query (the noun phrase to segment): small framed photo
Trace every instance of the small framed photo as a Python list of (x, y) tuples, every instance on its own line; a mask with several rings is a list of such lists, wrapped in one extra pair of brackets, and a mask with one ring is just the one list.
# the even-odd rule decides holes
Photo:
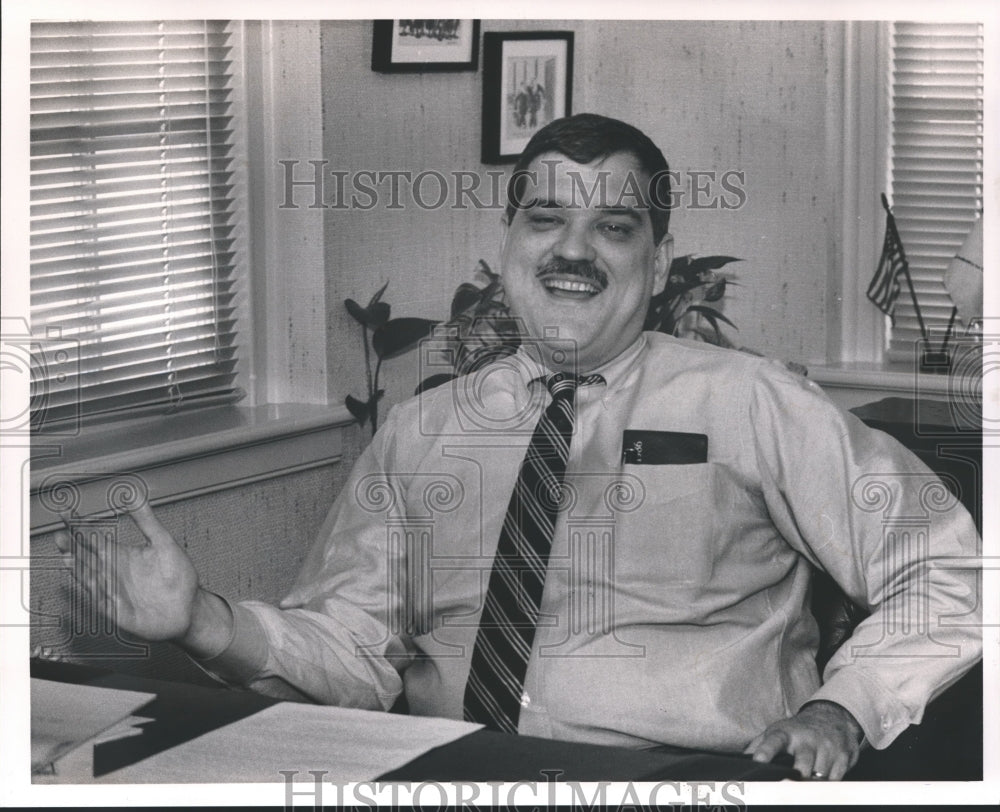
[(372, 69), (379, 72), (412, 72), (475, 71), (478, 67), (480, 21), (476, 20), (442, 19), (430, 20), (401, 19), (397, 20), (374, 20)]
[(535, 132), (553, 120), (571, 114), (573, 51), (573, 32), (487, 32), (484, 36), (482, 143), (482, 162), (494, 164), (514, 161)]

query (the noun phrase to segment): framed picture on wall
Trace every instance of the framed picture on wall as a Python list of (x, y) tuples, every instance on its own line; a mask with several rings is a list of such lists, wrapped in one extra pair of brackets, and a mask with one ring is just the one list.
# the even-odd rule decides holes
[(572, 69), (573, 61), (573, 32), (489, 32), (484, 35), (482, 142), (482, 162), (495, 164), (514, 161), (535, 132), (556, 118), (571, 114)]
[(374, 20), (372, 69), (381, 72), (475, 71), (478, 67), (480, 21), (476, 20), (443, 19), (427, 20), (419, 19)]

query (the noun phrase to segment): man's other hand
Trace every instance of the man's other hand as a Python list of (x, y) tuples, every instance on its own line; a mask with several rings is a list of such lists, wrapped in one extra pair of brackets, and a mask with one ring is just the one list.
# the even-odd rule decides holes
[(78, 582), (106, 615), (114, 620), (121, 630), (149, 641), (173, 640), (199, 657), (209, 655), (223, 648), (230, 632), (232, 622), (227, 605), (222, 599), (199, 588), (198, 575), (189, 557), (158, 520), (146, 503), (129, 514), (144, 537), (145, 543), (139, 545), (107, 541), (84, 532), (72, 535), (67, 531), (57, 531), (55, 541)]
[(744, 753), (752, 754), (755, 761), (768, 762), (784, 751), (793, 756), (795, 769), (806, 779), (819, 780), (839, 780), (857, 763), (864, 734), (856, 719), (843, 707), (833, 702), (818, 700), (805, 705), (795, 716), (775, 722), (749, 744)]

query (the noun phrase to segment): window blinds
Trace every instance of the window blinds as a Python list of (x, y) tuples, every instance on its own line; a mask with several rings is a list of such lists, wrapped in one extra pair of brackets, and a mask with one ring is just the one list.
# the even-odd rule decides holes
[(30, 224), (33, 427), (91, 418), (104, 418), (236, 399), (236, 248), (237, 208), (234, 196), (230, 30), (225, 21), (48, 22), (31, 25), (31, 159)]
[[(983, 204), (983, 36), (981, 24), (897, 22), (893, 24), (891, 169), (893, 210), (925, 322), (939, 344), (953, 307), (941, 280), (949, 262), (963, 242)], [(903, 283), (896, 305), (889, 349), (889, 360), (913, 361), (920, 328), (907, 286)]]

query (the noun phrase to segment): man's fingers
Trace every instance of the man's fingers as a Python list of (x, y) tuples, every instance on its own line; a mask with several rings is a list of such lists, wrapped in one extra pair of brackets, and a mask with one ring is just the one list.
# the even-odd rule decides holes
[(69, 554), (71, 549), (72, 539), (71, 533), (67, 530), (60, 529), (60, 530), (55, 531), (53, 538), (56, 546), (60, 553), (64, 555)]
[(753, 760), (759, 762), (769, 762), (780, 753), (786, 752), (794, 757), (794, 768), (806, 779), (812, 778), (815, 771), (822, 772), (824, 780), (829, 777), (829, 772), (824, 769), (824, 763), (817, 755), (817, 751), (815, 747), (798, 739), (794, 740), (788, 733), (782, 730), (767, 731), (747, 748), (749, 752), (753, 752)]
[(159, 521), (153, 512), (148, 502), (143, 502), (140, 506), (132, 510), (129, 514), (143, 535), (153, 544), (170, 539), (170, 535)]
[(72, 560), (73, 548), (73, 535), (72, 528), (74, 520), (74, 516), (70, 513), (66, 512), (60, 512), (59, 515), (65, 527), (55, 531), (54, 536), (54, 542), (57, 548), (64, 557), (64, 563), (70, 564)]
[(110, 614), (111, 604), (117, 593), (115, 585), (109, 582), (111, 576), (109, 572), (106, 559), (95, 552), (84, 552), (77, 556), (77, 564), (74, 570), (74, 578), (79, 585), (87, 594), (91, 602), (105, 614)]
[(812, 779), (814, 772), (820, 772), (823, 778), (827, 778), (827, 772), (823, 769), (822, 760), (817, 758), (817, 750), (812, 743), (800, 739), (791, 742), (787, 750), (794, 758), (794, 768), (806, 779)]
[(788, 738), (785, 733), (778, 731), (765, 733), (754, 750), (753, 756), (753, 760), (759, 762), (770, 762), (778, 753), (783, 752), (788, 743)]
[(96, 586), (96, 575), (99, 570), (99, 565), (96, 552), (92, 549), (81, 544), (77, 544), (77, 551), (75, 556), (76, 566), (75, 570), (81, 583), (92, 593)]
[(839, 781), (843, 778), (850, 766), (849, 755), (846, 753), (841, 753), (835, 759), (829, 771), (829, 780), (835, 781)]
[(98, 561), (102, 558), (106, 549), (102, 539), (97, 538), (94, 534), (81, 533), (75, 537), (74, 553), (77, 559), (87, 564), (92, 568), (96, 567)]
[(781, 752), (786, 752), (793, 757), (794, 767), (805, 780), (840, 781), (857, 760), (859, 748), (852, 744), (854, 733), (845, 725), (837, 723), (827, 724), (809, 717), (816, 716), (816, 711), (798, 717), (784, 720), (773, 724), (749, 744), (745, 752), (752, 752), (754, 760), (760, 762), (770, 761)]
[(86, 534), (81, 534), (76, 538), (75, 555), (79, 575), (84, 584), (94, 597), (98, 597), (107, 591), (107, 580), (113, 575), (109, 558), (109, 544), (103, 539)]
[(860, 745), (851, 749), (848, 758), (848, 762), (847, 769), (849, 770), (856, 766), (859, 760), (862, 748)]

